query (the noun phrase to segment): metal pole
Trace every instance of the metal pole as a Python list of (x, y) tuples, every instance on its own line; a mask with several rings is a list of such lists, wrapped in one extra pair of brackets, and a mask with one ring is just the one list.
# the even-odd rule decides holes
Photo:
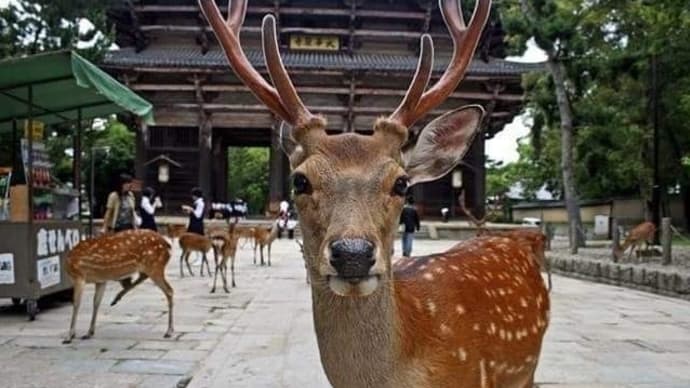
[(657, 228), (654, 238), (654, 243), (659, 244), (660, 208), (660, 198), (661, 192), (659, 174), (659, 116), (657, 74), (657, 58), (655, 54), (652, 54), (651, 61), (651, 93), (653, 116), (653, 176), (652, 199), (652, 221)]
[(81, 221), (82, 197), (81, 192), (81, 151), (82, 129), (82, 111), (80, 107), (77, 111), (77, 120), (76, 133), (73, 144), (73, 177), (74, 187), (77, 191), (78, 195), (77, 201), (78, 207), (77, 219), (80, 224), (80, 233), (82, 228)]
[(94, 172), (95, 167), (94, 158), (94, 149), (92, 145), (90, 148), (90, 174), (89, 197), (89, 205), (90, 209), (89, 214), (89, 231), (90, 237), (94, 236), (93, 226), (94, 218), (93, 212), (94, 210), (94, 203), (95, 199), (94, 192), (94, 179), (95, 181)]

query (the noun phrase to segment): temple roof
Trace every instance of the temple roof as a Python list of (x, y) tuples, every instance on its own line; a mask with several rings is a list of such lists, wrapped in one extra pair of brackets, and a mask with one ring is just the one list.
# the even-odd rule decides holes
[[(222, 51), (218, 49), (211, 49), (204, 55), (199, 47), (151, 47), (137, 53), (133, 48), (125, 48), (107, 53), (103, 63), (105, 67), (138, 67), (223, 69), (228, 69), (228, 63)], [(413, 56), (405, 55), (367, 54), (362, 53), (351, 55), (344, 53), (304, 52), (288, 51), (281, 54), (287, 68), (314, 70), (409, 72), (416, 70), (418, 58)], [(468, 75), (480, 76), (519, 77), (524, 73), (543, 70), (543, 63), (522, 63), (493, 58), (487, 62), (474, 58), (468, 70)], [(249, 49), (245, 52), (252, 65), (258, 68), (265, 67), (262, 51)], [(434, 70), (441, 73), (446, 67), (450, 57), (437, 56)]]

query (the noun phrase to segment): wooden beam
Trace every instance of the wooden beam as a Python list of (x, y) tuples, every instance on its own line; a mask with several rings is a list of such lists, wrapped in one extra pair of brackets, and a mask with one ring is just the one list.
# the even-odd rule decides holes
[[(425, 16), (425, 12), (381, 10), (373, 10), (361, 9), (356, 11), (356, 16), (367, 18), (377, 18), (400, 19), (408, 20), (411, 19), (423, 20)], [(310, 15), (319, 16), (336, 16), (349, 17), (350, 11), (346, 9), (338, 8), (322, 8), (300, 7), (290, 7), (281, 9), (282, 14), (302, 16)], [(196, 12), (197, 6), (173, 5), (140, 5), (133, 8), (138, 12), (143, 13), (191, 13)], [(253, 14), (262, 15), (273, 12), (273, 7), (263, 7), (249, 6), (247, 10), (247, 14)], [(223, 8), (222, 10), (224, 14), (227, 11)]]
[[(202, 74), (227, 74), (230, 67), (207, 68), (209, 67), (178, 67), (156, 66), (140, 66), (120, 65), (104, 64), (100, 66), (107, 69), (144, 73), (159, 74), (191, 74), (195, 73)], [(501, 81), (521, 85), (521, 75), (488, 75), (490, 76), (467, 74), (464, 78), (465, 81)], [(292, 69), (288, 68), (290, 74), (294, 76), (299, 75), (322, 76), (343, 76), (348, 72), (344, 70), (324, 70)], [(409, 80), (412, 70), (408, 71), (390, 71), (368, 70), (365, 75), (380, 76), (396, 76), (405, 77)], [(263, 70), (259, 69), (259, 73), (266, 74)]]
[[(348, 87), (317, 87), (311, 86), (297, 87), (299, 94), (322, 94), (331, 95), (335, 94), (348, 95), (387, 96), (396, 96), (401, 97), (405, 95), (406, 90), (401, 89), (379, 88), (358, 88), (354, 82)], [(453, 92), (448, 98), (472, 100), (490, 100), (520, 102), (524, 101), (524, 96), (515, 94), (498, 94), (483, 92)], [(139, 83), (130, 85), (131, 89), (138, 91), (196, 91), (196, 86), (187, 84), (159, 84)], [(223, 85), (215, 84), (201, 86), (202, 92), (213, 92), (250, 93), (249, 89), (243, 85)]]
[[(261, 113), (268, 112), (268, 108), (261, 104), (233, 104), (207, 103), (203, 105), (204, 112), (257, 112)], [(346, 115), (349, 111), (348, 107), (338, 106), (308, 106), (309, 110), (317, 113)], [(390, 114), (392, 107), (353, 107), (353, 113), (360, 115), (373, 115)], [(180, 109), (185, 110), (200, 110), (199, 104), (193, 103), (160, 103), (156, 107), (176, 110)], [(490, 114), (492, 118), (497, 118), (513, 116), (516, 113), (505, 111), (501, 111)], [(439, 115), (447, 112), (447, 109), (437, 109), (431, 111), (428, 115)]]

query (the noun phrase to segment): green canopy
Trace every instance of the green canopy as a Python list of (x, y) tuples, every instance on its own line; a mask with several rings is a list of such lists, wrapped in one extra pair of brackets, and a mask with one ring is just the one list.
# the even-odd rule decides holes
[(30, 92), (33, 108), (33, 119), (41, 121), (47, 125), (67, 121), (77, 120), (79, 109), (82, 119), (102, 117), (115, 113), (127, 111), (141, 117), (144, 123), (153, 124), (153, 105), (136, 94), (90, 62), (72, 51), (60, 51), (19, 58), (13, 58), (0, 61), (0, 132), (12, 128), (12, 120), (22, 121), (29, 117), (29, 106)]

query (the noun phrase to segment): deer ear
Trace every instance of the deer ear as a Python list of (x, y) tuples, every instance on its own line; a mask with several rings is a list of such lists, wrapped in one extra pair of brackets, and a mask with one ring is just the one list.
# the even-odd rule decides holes
[(290, 125), (283, 121), (280, 126), (278, 130), (278, 136), (279, 142), (281, 149), (289, 158), (294, 152), (297, 148), (298, 145), (292, 136), (292, 128)]
[(410, 185), (435, 180), (446, 174), (461, 161), (480, 127), (485, 110), (480, 105), (470, 105), (446, 113), (432, 121), (422, 129), (415, 145), (403, 151), (403, 159), (407, 173), (410, 178)]

